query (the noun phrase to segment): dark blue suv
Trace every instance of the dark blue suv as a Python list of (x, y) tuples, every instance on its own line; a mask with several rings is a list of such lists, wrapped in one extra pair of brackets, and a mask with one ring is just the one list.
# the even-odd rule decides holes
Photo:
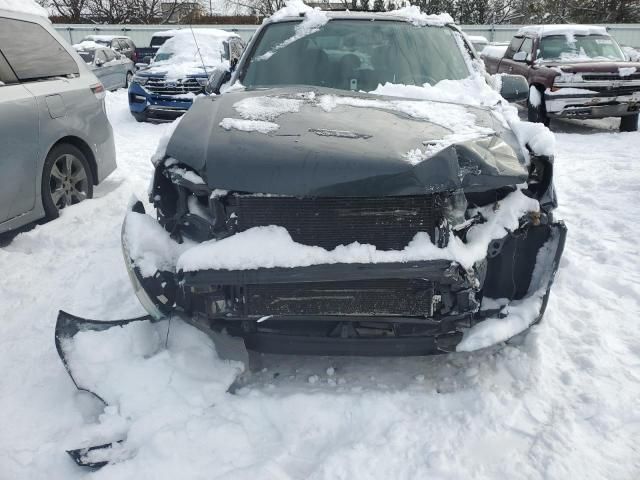
[(229, 63), (231, 59), (239, 58), (244, 45), (240, 37), (233, 33), (215, 29), (184, 29), (167, 41), (158, 51), (150, 66), (137, 72), (129, 87), (128, 93), (130, 110), (135, 119), (140, 122), (149, 120), (156, 121), (171, 121), (180, 116), (190, 108), (196, 96), (205, 93), (208, 77), (215, 67)]

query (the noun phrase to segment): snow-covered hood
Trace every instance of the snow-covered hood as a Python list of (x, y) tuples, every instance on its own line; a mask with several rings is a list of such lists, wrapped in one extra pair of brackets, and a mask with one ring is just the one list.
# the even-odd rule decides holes
[(525, 182), (528, 176), (524, 158), (514, 134), (487, 108), (424, 100), (417, 100), (313, 87), (288, 87), (263, 90), (229, 92), (220, 96), (199, 99), (181, 121), (166, 148), (166, 155), (196, 170), (212, 188), (249, 192), (304, 196), (331, 196), (410, 195), (449, 190), (484, 191)]
[[(152, 66), (143, 70), (138, 71), (136, 75), (143, 77), (165, 78), (165, 77), (169, 76), (174, 80), (182, 78), (198, 78), (202, 77), (206, 78), (207, 74), (203, 67), (193, 67), (185, 68), (183, 72), (173, 66), (169, 67), (165, 65), (159, 65), (157, 66)], [(210, 67), (212, 71), (216, 67)]]

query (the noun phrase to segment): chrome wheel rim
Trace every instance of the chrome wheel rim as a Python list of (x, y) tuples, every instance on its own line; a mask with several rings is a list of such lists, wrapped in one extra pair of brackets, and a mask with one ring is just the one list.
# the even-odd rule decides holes
[(89, 185), (86, 171), (81, 161), (75, 156), (71, 154), (63, 154), (54, 161), (51, 171), (50, 180), (50, 188), (52, 201), (58, 210), (80, 202), (87, 198)]

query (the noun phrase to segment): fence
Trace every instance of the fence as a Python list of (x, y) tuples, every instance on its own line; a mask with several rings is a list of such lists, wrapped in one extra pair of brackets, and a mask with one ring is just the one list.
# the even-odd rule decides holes
[[(56, 24), (55, 29), (72, 43), (78, 43), (86, 36), (91, 34), (114, 35), (124, 35), (130, 37), (138, 47), (148, 46), (152, 35), (158, 31), (166, 30), (173, 26), (161, 25), (96, 25)], [(462, 30), (471, 35), (483, 35), (490, 41), (509, 41), (515, 32), (519, 29), (521, 25), (461, 25)], [(620, 44), (640, 47), (640, 24), (607, 24), (606, 26), (609, 32)], [(250, 38), (258, 26), (248, 25), (197, 25), (197, 28), (217, 28), (235, 32), (245, 40)]]

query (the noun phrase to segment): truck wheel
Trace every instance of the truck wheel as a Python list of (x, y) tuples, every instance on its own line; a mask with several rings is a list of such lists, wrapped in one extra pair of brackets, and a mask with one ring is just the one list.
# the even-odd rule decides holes
[(638, 112), (634, 114), (621, 117), (620, 128), (618, 129), (622, 132), (633, 132), (638, 130), (639, 116)]
[(92, 198), (93, 192), (93, 174), (83, 153), (73, 145), (62, 144), (53, 148), (49, 153), (44, 164), (41, 187), (42, 201), (46, 216), (49, 220), (57, 218), (61, 209), (80, 202), (88, 198)]
[[(536, 123), (542, 123), (547, 127), (549, 124), (549, 118), (546, 113), (543, 94), (535, 86), (531, 86), (530, 91), (529, 98), (527, 102), (528, 116), (528, 121)], [(533, 98), (535, 94), (537, 98)]]

